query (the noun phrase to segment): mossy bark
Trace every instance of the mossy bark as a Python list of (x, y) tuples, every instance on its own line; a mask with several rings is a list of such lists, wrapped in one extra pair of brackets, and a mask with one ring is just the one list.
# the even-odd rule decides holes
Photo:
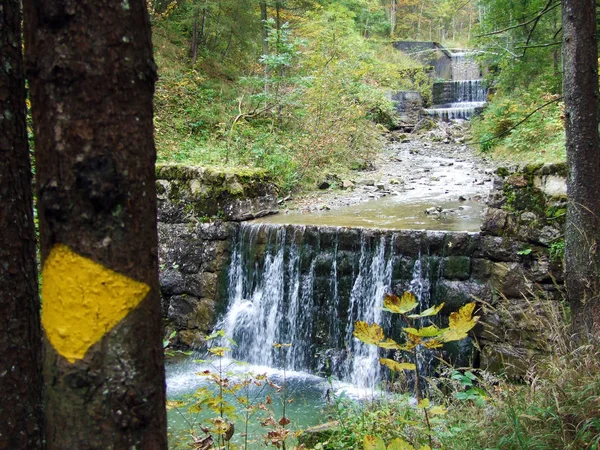
[(143, 284), (149, 291), (140, 303), (90, 347), (82, 358), (71, 361), (49, 342), (47, 329), (44, 339), (45, 418), (48, 449), (167, 449), (161, 314), (158, 281), (155, 173), (155, 149), (153, 137), (152, 102), (156, 70), (152, 55), (151, 32), (145, 2), (141, 0), (51, 0), (42, 2), (25, 0), (25, 13), (27, 67), (31, 89), (32, 110), (36, 140), (37, 179), (42, 259), (43, 266), (54, 248), (64, 248), (101, 266)]

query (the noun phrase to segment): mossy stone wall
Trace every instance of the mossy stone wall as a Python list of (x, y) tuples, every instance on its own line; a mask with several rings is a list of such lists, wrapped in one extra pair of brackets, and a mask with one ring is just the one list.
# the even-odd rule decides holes
[(168, 336), (173, 331), (177, 332), (171, 345), (188, 348), (200, 345), (206, 335), (212, 331), (217, 316), (224, 307), (223, 302), (226, 297), (227, 269), (229, 264), (232, 241), (237, 231), (238, 222), (277, 212), (276, 187), (264, 171), (256, 170), (229, 171), (210, 168), (175, 165), (159, 165), (156, 170), (157, 182), (160, 277), (163, 310)]

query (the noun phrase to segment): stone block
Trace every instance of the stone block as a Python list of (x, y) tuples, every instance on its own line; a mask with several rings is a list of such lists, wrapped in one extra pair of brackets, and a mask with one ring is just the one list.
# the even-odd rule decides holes
[(466, 256), (452, 256), (450, 257), (442, 258), (441, 265), (441, 271), (442, 277), (451, 280), (468, 280), (471, 276), (471, 259)]
[(533, 286), (530, 280), (526, 279), (523, 267), (521, 264), (514, 262), (495, 262), (492, 268), (492, 273), (491, 284), (492, 288), (496, 294), (508, 297), (518, 298), (528, 294), (532, 290)]

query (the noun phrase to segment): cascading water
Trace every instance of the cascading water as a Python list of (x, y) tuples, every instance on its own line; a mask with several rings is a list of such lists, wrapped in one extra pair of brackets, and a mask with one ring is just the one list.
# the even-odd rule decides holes
[(487, 91), (481, 78), (481, 73), (472, 53), (461, 52), (452, 54), (452, 81), (434, 83), (434, 107), (425, 110), (430, 116), (446, 121), (463, 119), (468, 119), (475, 113), (478, 108), (482, 108), (486, 104)]
[(378, 347), (364, 344), (353, 336), (354, 322), (360, 320), (370, 323), (382, 324), (382, 310), (384, 294), (390, 291), (391, 285), (393, 257), (386, 258), (386, 244), (385, 237), (381, 237), (374, 251), (370, 251), (363, 234), (361, 238), (361, 250), (359, 264), (359, 272), (352, 289), (348, 311), (348, 319), (345, 332), (345, 342), (352, 357), (348, 360), (349, 364), (345, 372), (353, 384), (360, 386), (375, 386), (380, 380), (380, 373), (378, 361)]
[(219, 325), (237, 344), (232, 357), (252, 364), (274, 366), (281, 365), (282, 359), (273, 344), (292, 344), (287, 351), (286, 364), (288, 369), (316, 372), (325, 370), (342, 380), (364, 387), (374, 387), (382, 379), (378, 359), (381, 355), (376, 347), (363, 344), (352, 336), (355, 321), (376, 322), (389, 329), (391, 322), (388, 314), (382, 313), (382, 302), (385, 293), (392, 290), (411, 289), (429, 303), (430, 282), (426, 279), (421, 258), (411, 262), (413, 267), (402, 282), (393, 273), (408, 260), (398, 250), (393, 232), (375, 232), (358, 228), (352, 239), (340, 236), (339, 229), (243, 223), (240, 227), (233, 249), (228, 281), (229, 303), (227, 312)]

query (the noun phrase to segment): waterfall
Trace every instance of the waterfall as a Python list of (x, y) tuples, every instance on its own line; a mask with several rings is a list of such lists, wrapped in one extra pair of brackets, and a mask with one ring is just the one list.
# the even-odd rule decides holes
[(425, 111), (431, 116), (446, 121), (469, 119), (477, 110), (485, 105), (487, 93), (486, 89), (481, 78), (481, 73), (472, 53), (461, 52), (452, 54), (452, 81), (434, 83), (433, 94), (433, 101), (434, 105)]
[(287, 369), (317, 372), (327, 367), (328, 373), (362, 387), (375, 387), (381, 378), (378, 347), (363, 344), (352, 335), (355, 320), (378, 323), (389, 330), (391, 324), (390, 315), (381, 311), (384, 294), (396, 289), (410, 289), (429, 303), (430, 283), (423, 268), (424, 258), (412, 259), (412, 271), (401, 281), (394, 274), (400, 263), (407, 265), (407, 259), (398, 253), (394, 232), (376, 232), (364, 229), (355, 229), (350, 239), (346, 228), (342, 234), (334, 227), (313, 227), (242, 223), (234, 243), (228, 277), (228, 308), (220, 324), (228, 337), (238, 343), (233, 352), (233, 358), (257, 365), (281, 366), (282, 358), (273, 344), (291, 344), (286, 359)]

